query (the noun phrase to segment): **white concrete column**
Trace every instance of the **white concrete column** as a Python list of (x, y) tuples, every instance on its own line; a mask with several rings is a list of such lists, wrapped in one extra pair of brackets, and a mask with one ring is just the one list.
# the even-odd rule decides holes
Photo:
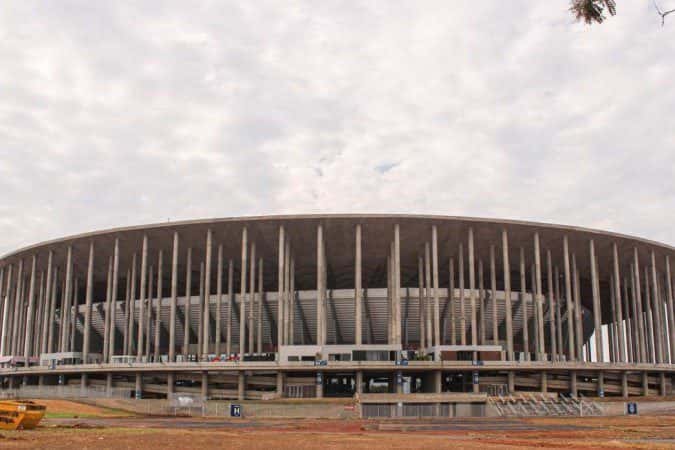
[(112, 301), (111, 297), (112, 285), (113, 259), (113, 255), (111, 254), (108, 259), (108, 268), (106, 280), (105, 314), (104, 323), (102, 357), (102, 361), (105, 363), (109, 362), (109, 344), (110, 328), (111, 324), (110, 320), (110, 316)]
[[(289, 236), (286, 236), (285, 242), (284, 259), (284, 290), (282, 298), (284, 304), (283, 309), (283, 319), (281, 323), (283, 324), (283, 341), (286, 345), (290, 345), (289, 328), (290, 318), (291, 314), (290, 307), (290, 271), (291, 249)], [(321, 326), (325, 328), (325, 321)]]
[(11, 316), (10, 312), (12, 308), (11, 301), (12, 272), (13, 266), (11, 265), (7, 265), (7, 271), (6, 291), (4, 294), (4, 305), (2, 319), (2, 326), (0, 338), (0, 356), (9, 356), (8, 346), (11, 329), (10, 324)]
[(154, 272), (154, 268), (151, 264), (149, 267), (148, 282), (148, 290), (146, 296), (145, 307), (146, 313), (145, 317), (145, 321), (143, 325), (145, 329), (145, 345), (143, 355), (148, 361), (150, 354), (150, 350), (152, 339), (151, 327), (152, 309), (152, 303), (154, 296), (153, 286)]
[(362, 252), (361, 244), (362, 236), (361, 224), (357, 224), (355, 230), (355, 284), (354, 282), (355, 290), (354, 294), (355, 302), (355, 345), (362, 345)]
[(169, 317), (169, 362), (175, 362), (176, 346), (176, 317), (177, 305), (178, 283), (178, 269), (179, 247), (179, 237), (178, 232), (174, 232), (173, 238), (172, 259), (171, 286), (170, 314)]
[(119, 257), (119, 240), (117, 237), (115, 240), (113, 252), (113, 266), (111, 286), (111, 305), (109, 309), (109, 313), (110, 317), (109, 321), (110, 323), (108, 345), (109, 345), (108, 352), (109, 362), (115, 354), (116, 324), (116, 314), (118, 294)]
[(132, 355), (134, 347), (134, 339), (133, 335), (134, 331), (134, 320), (136, 305), (136, 289), (137, 285), (136, 281), (137, 257), (135, 252), (132, 257), (131, 279), (130, 286), (130, 300), (126, 318), (128, 322), (127, 327), (127, 343), (128, 347), (126, 347), (125, 354)]
[(433, 334), (431, 296), (431, 254), (429, 242), (425, 242), (425, 315), (426, 323), (425, 327), (426, 335), (426, 341), (427, 347), (433, 346)]
[(634, 302), (636, 306), (636, 311), (637, 315), (636, 320), (638, 332), (639, 350), (639, 362), (648, 362), (646, 343), (646, 336), (644, 324), (644, 318), (643, 314), (640, 281), (640, 274), (639, 257), (637, 247), (634, 247), (633, 278), (632, 276)]
[[(440, 345), (440, 318), (439, 295), (439, 285), (438, 262), (438, 240), (437, 225), (432, 225), (432, 257), (433, 279), (434, 313), (434, 322), (433, 326), (434, 334), (434, 345), (436, 346)], [(397, 277), (398, 282), (400, 283), (400, 268)], [(400, 316), (400, 310), (399, 312), (399, 318)], [(398, 293), (398, 288), (396, 290)]]
[(163, 295), (163, 250), (160, 249), (158, 255), (157, 284), (157, 294), (155, 311), (154, 334), (154, 346), (153, 344), (154, 351), (153, 355), (155, 363), (159, 361), (160, 347), (161, 310), (161, 306)]
[(323, 253), (324, 249), (323, 238), (323, 228), (320, 223), (317, 227), (317, 304), (316, 308), (317, 312), (317, 345), (325, 345), (323, 328), (324, 324), (323, 316), (324, 294), (325, 287), (324, 282), (324, 266), (323, 268), (324, 260)]
[(551, 360), (554, 361), (558, 359), (558, 348), (556, 328), (555, 305), (559, 302), (559, 298), (554, 296), (553, 275), (553, 271), (551, 251), (547, 249), (546, 253), (547, 275), (547, 291), (549, 310), (549, 322), (550, 338)]
[(263, 312), (262, 305), (264, 293), (263, 263), (264, 259), (260, 256), (258, 264), (258, 291), (256, 295), (258, 300), (256, 301), (257, 307), (257, 323), (257, 335), (256, 339), (257, 345), (257, 352), (262, 354), (263, 348)]
[(184, 315), (184, 332), (182, 354), (184, 357), (188, 355), (190, 340), (190, 310), (192, 290), (192, 248), (188, 246), (186, 260), (186, 277), (185, 292)]
[(567, 312), (568, 351), (568, 360), (572, 361), (579, 357), (580, 359), (580, 355), (575, 356), (575, 343), (574, 320), (574, 310), (575, 310), (572, 296), (569, 251), (568, 235), (563, 236), (563, 255), (564, 265), (565, 287), (565, 296)]
[(247, 277), (248, 255), (247, 253), (248, 249), (248, 242), (247, 229), (245, 226), (242, 231), (241, 269), (240, 288), (240, 306), (239, 317), (240, 321), (239, 326), (239, 352), (243, 355), (246, 351), (245, 347), (246, 335), (246, 308), (245, 304)]
[(88, 356), (90, 351), (91, 313), (93, 297), (93, 287), (94, 281), (93, 277), (94, 263), (94, 244), (91, 240), (89, 248), (88, 268), (87, 273), (84, 322), (84, 332), (82, 356), (84, 364), (88, 364)]
[(295, 312), (296, 308), (295, 304), (296, 302), (295, 279), (295, 260), (291, 255), (289, 273), (290, 273), (289, 288), (290, 293), (289, 312), (289, 345), (295, 345), (294, 336), (294, 332)]
[[(513, 330), (512, 317), (511, 286), (510, 263), (509, 255), (508, 232), (504, 229), (502, 232), (502, 244), (503, 266), (503, 275), (505, 299), (506, 333), (508, 359), (512, 361), (515, 359), (514, 356)], [(511, 393), (512, 391), (511, 386), (509, 388)]]
[(495, 249), (495, 245), (490, 245), (490, 284), (491, 292), (490, 296), (492, 304), (492, 338), (494, 346), (499, 344), (499, 332), (498, 325), (499, 327), (498, 312), (497, 297), (496, 270)]
[(44, 312), (42, 320), (41, 350), (39, 351), (42, 353), (47, 353), (48, 346), (49, 324), (51, 319), (50, 312), (50, 304), (52, 296), (52, 286), (53, 264), (53, 255), (54, 253), (51, 249), (48, 253), (48, 257), (46, 278), (44, 302), (45, 302), (44, 308)]
[(234, 267), (233, 260), (229, 258), (228, 267), (228, 284), (227, 307), (226, 335), (226, 353), (229, 355), (232, 351), (232, 325), (233, 309), (234, 287)]
[[(278, 271), (277, 310), (277, 343), (278, 347), (285, 344), (283, 340), (283, 319), (284, 315), (283, 308), (284, 281), (284, 263), (285, 259), (284, 255), (285, 245), (285, 237), (283, 225), (279, 225), (278, 253)], [(317, 342), (319, 340), (317, 331)], [(319, 323), (317, 321), (317, 327), (319, 327)], [(317, 309), (318, 307), (318, 299), (317, 301)]]
[[(137, 360), (140, 361), (143, 355), (145, 346), (144, 343), (145, 313), (144, 309), (146, 299), (147, 277), (148, 237), (144, 234), (142, 243), (141, 264), (140, 286), (139, 305), (138, 328)], [(131, 319), (133, 323), (133, 315)]]
[(534, 296), (535, 311), (537, 315), (537, 329), (538, 337), (537, 360), (543, 360), (545, 349), (545, 342), (544, 323), (542, 299), (542, 279), (541, 260), (540, 239), (539, 234), (537, 231), (534, 236), (534, 247), (535, 285), (533, 286)]
[(223, 267), (223, 245), (219, 244), (218, 248), (217, 263), (217, 274), (216, 293), (215, 334), (214, 338), (215, 350), (215, 355), (220, 356), (221, 352), (222, 330), (221, 320), (222, 310), (222, 293), (223, 285), (222, 287)]
[(675, 312), (673, 296), (672, 279), (670, 263), (670, 257), (666, 255), (666, 288), (667, 298), (669, 338), (670, 346), (670, 363), (675, 365)]
[(576, 256), (573, 252), (572, 257), (573, 289), (574, 301), (575, 323), (575, 341), (577, 346), (576, 351), (577, 361), (583, 361), (583, 348), (584, 342), (582, 318), (582, 310), (581, 306), (580, 293), (579, 270), (576, 263)]
[(621, 279), (619, 263), (617, 243), (613, 243), (613, 259), (614, 285), (616, 305), (616, 321), (618, 330), (619, 362), (627, 362), (627, 357), (625, 349), (624, 332), (624, 318), (622, 308), (621, 283)]
[[(524, 247), (520, 247), (519, 259), (520, 279), (520, 293), (523, 316), (522, 327), (523, 349), (526, 361), (530, 361), (529, 338), (529, 309), (526, 297), (526, 284), (525, 261)], [(533, 287), (531, 291), (535, 291)]]
[(249, 305), (248, 314), (248, 351), (251, 353), (255, 352), (255, 345), (254, 340), (256, 328), (254, 326), (254, 314), (256, 310), (255, 301), (256, 283), (255, 285), (256, 275), (256, 246), (255, 242), (251, 242), (250, 247), (250, 263), (249, 284), (248, 301)]
[(31, 344), (33, 336), (32, 334), (33, 330), (33, 321), (35, 298), (35, 285), (36, 271), (37, 255), (32, 255), (32, 262), (28, 298), (28, 302), (26, 314), (26, 324), (25, 331), (23, 355), (26, 360), (26, 362), (31, 355)]
[(213, 236), (212, 230), (208, 229), (207, 231), (205, 257), (204, 291), (204, 296), (203, 303), (200, 307), (202, 314), (202, 334), (202, 355), (207, 356), (209, 353), (210, 329), (210, 308), (211, 286), (211, 270), (212, 258)]
[(651, 297), (652, 301), (652, 306), (654, 329), (655, 355), (657, 363), (664, 363), (664, 356), (662, 334), (663, 327), (661, 319), (661, 313), (663, 310), (663, 305), (660, 299), (660, 295), (658, 287), (658, 278), (656, 268), (655, 252), (652, 249), (651, 254), (651, 279), (652, 293)]
[(53, 273), (51, 295), (49, 311), (49, 323), (47, 343), (47, 348), (46, 352), (50, 353), (54, 351), (54, 339), (55, 315), (57, 295), (57, 289), (59, 268), (54, 266)]
[(476, 308), (475, 283), (475, 264), (474, 245), (473, 228), (469, 228), (468, 233), (468, 253), (469, 275), (469, 291), (471, 311), (471, 345), (478, 345), (477, 314)]
[[(72, 294), (72, 245), (69, 245), (67, 250), (66, 263), (65, 288), (65, 292), (62, 296), (61, 315), (61, 329), (60, 351), (65, 353), (66, 349), (68, 336), (68, 313), (70, 310), (70, 301)], [(22, 262), (20, 262), (19, 271), (19, 275), (17, 279), (18, 284), (21, 280), (22, 266)]]
[(423, 352), (426, 347), (426, 329), (425, 306), (424, 283), (423, 256), (418, 256), (418, 287), (419, 331), (419, 340), (420, 344), (419, 347)]
[(478, 307), (479, 313), (478, 317), (479, 329), (479, 337), (480, 335), (479, 344), (482, 345), (486, 345), (486, 328), (485, 305), (484, 273), (483, 260), (479, 258), (478, 263)]
[(593, 306), (594, 325), (595, 335), (596, 357), (598, 362), (604, 361), (604, 353), (602, 333), (601, 322), (601, 311), (599, 285), (597, 270), (597, 263), (595, 253), (594, 239), (589, 240), (591, 278), (592, 284)]
[(450, 257), (449, 260), (449, 278), (448, 299), (448, 303), (450, 326), (450, 344), (455, 346), (456, 340), (456, 328), (455, 305), (455, 273), (454, 258)]

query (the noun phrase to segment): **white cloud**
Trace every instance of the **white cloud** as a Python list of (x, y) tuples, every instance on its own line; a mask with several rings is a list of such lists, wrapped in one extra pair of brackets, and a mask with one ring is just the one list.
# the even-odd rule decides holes
[(573, 22), (566, 2), (484, 1), (414, 2), (144, 2), (4, 2), (0, 16), (0, 253), (48, 238), (95, 229), (176, 219), (295, 212), (414, 212), (530, 219), (611, 229), (675, 244), (674, 130), (675, 25), (662, 28), (648, 1), (620, 2), (619, 15), (600, 26), (589, 27)]

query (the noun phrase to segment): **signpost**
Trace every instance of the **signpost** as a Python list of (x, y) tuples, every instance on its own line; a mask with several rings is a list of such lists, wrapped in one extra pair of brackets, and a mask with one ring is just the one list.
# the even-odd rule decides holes
[(629, 402), (626, 406), (626, 411), (627, 415), (638, 415), (638, 410), (637, 403), (633, 402)]

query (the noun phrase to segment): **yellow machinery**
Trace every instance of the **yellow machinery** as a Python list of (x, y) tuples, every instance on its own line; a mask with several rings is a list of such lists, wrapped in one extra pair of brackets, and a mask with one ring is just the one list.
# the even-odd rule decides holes
[(10, 430), (23, 429), (32, 429), (36, 427), (45, 414), (46, 407), (27, 400), (0, 400), (0, 429)]

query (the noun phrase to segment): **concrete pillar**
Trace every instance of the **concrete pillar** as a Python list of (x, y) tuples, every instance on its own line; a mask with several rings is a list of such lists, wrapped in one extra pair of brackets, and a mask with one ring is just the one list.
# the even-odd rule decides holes
[(577, 345), (577, 357), (578, 361), (583, 361), (583, 349), (584, 341), (582, 321), (582, 312), (580, 296), (580, 292), (579, 271), (576, 262), (576, 256), (573, 252), (572, 257), (572, 266), (574, 286), (574, 291), (573, 291), (575, 306), (574, 305), (575, 317), (575, 341)]
[[(66, 342), (68, 338), (68, 325), (67, 321), (70, 309), (70, 301), (72, 293), (72, 245), (69, 245), (67, 251), (66, 262), (65, 291), (62, 296), (61, 319), (61, 332), (60, 351), (65, 353), (67, 345)], [(19, 271), (19, 276), (16, 281), (21, 281), (22, 262), (20, 262)]]
[(175, 393), (175, 375), (172, 371), (167, 374), (167, 397)]
[(651, 296), (650, 283), (649, 270), (647, 265), (644, 266), (644, 303), (643, 307), (646, 315), (646, 324), (645, 328), (646, 332), (647, 362), (656, 363), (656, 355), (654, 326), (652, 309), (651, 304)]
[(84, 325), (84, 329), (83, 348), (82, 353), (83, 361), (86, 365), (88, 362), (88, 357), (90, 349), (91, 318), (93, 295), (93, 287), (94, 281), (93, 277), (94, 263), (94, 244), (91, 240), (89, 248), (88, 268), (87, 272), (85, 304)]
[(263, 324), (262, 305), (264, 293), (263, 262), (264, 260), (261, 256), (258, 263), (258, 282), (257, 305), (257, 336), (256, 340), (257, 344), (257, 352), (262, 354), (263, 348)]
[(68, 351), (75, 351), (75, 339), (77, 330), (76, 325), (78, 315), (79, 311), (79, 284), (80, 280), (76, 277), (74, 280), (73, 299), (71, 304), (69, 324), (69, 338)]
[(575, 309), (574, 306), (571, 286), (572, 286), (570, 269), (569, 248), (568, 236), (566, 234), (563, 238), (563, 256), (565, 285), (565, 296), (567, 312), (567, 322), (568, 344), (567, 352), (568, 360), (571, 361), (575, 360), (580, 355), (576, 355), (575, 348), (574, 314)]
[(231, 258), (228, 263), (228, 284), (227, 307), (226, 335), (226, 353), (229, 355), (232, 351), (232, 325), (233, 309), (234, 287), (234, 268), (233, 261)]
[(577, 375), (576, 371), (570, 371), (569, 377), (570, 381), (570, 392), (573, 397), (577, 397), (578, 395), (577, 380)]
[(355, 391), (358, 395), (363, 393), (363, 371), (358, 371), (356, 372), (355, 381)]
[(157, 285), (157, 294), (155, 311), (154, 334), (154, 352), (153, 354), (155, 363), (159, 361), (161, 316), (161, 306), (163, 295), (163, 250), (160, 249), (158, 253)]
[(119, 261), (119, 239), (116, 237), (113, 252), (113, 267), (111, 287), (111, 305), (109, 309), (109, 313), (110, 317), (109, 321), (110, 323), (108, 344), (109, 346), (108, 351), (109, 363), (115, 354), (116, 323), (116, 305), (118, 297), (118, 283)]
[(426, 348), (426, 323), (425, 312), (426, 308), (424, 290), (424, 283), (423, 256), (418, 256), (418, 291), (419, 313), (419, 334), (420, 350), (424, 351)]
[[(440, 339), (440, 320), (439, 297), (439, 284), (438, 261), (438, 238), (437, 225), (432, 225), (432, 259), (433, 281), (434, 311), (433, 315), (434, 321), (433, 327), (434, 335), (434, 345), (437, 346), (441, 344)], [(400, 268), (397, 277), (400, 284)], [(400, 261), (400, 255), (399, 257), (399, 263)], [(399, 315), (400, 317), (400, 310)]]
[[(323, 227), (321, 223), (317, 227), (317, 308), (316, 306), (317, 314), (317, 345), (325, 345), (324, 335), (325, 335), (323, 328), (324, 324), (323, 314), (323, 310), (325, 302), (324, 297), (325, 290), (324, 279), (324, 258), (323, 253), (324, 249), (323, 236)], [(318, 386), (317, 388), (317, 395), (318, 393)]]
[(623, 284), (623, 308), (625, 321), (624, 323), (626, 342), (626, 357), (625, 361), (631, 363), (635, 362), (634, 352), (633, 329), (633, 324), (630, 315), (631, 311), (629, 307), (628, 284), (626, 277), (624, 275)]
[(205, 371), (201, 373), (201, 396), (204, 402), (208, 399), (208, 372)]
[[(502, 243), (503, 265), (504, 295), (505, 294), (506, 335), (508, 360), (514, 361), (513, 327), (512, 322), (511, 282), (510, 275), (508, 236), (506, 229), (502, 229)], [(510, 392), (514, 392), (509, 386)], [(512, 372), (509, 372), (509, 373), (512, 378)]]
[[(285, 242), (284, 261), (284, 291), (282, 297), (283, 305), (283, 314), (281, 322), (283, 326), (283, 341), (286, 345), (290, 345), (289, 330), (289, 325), (291, 313), (290, 310), (290, 272), (291, 248), (289, 236), (286, 236)], [(325, 295), (323, 306), (324, 310), (322, 313), (322, 326), (323, 334), (325, 335), (325, 329), (326, 325), (325, 320)], [(324, 279), (324, 287), (325, 285), (325, 277)]]
[(395, 391), (398, 395), (403, 393), (403, 375), (402, 371), (397, 371), (394, 378), (395, 382)]
[(361, 224), (357, 224), (355, 230), (355, 271), (354, 275), (355, 281), (354, 285), (355, 311), (355, 345), (362, 345), (362, 242), (361, 244), (362, 234)]
[(525, 262), (525, 257), (524, 248), (520, 247), (519, 259), (520, 279), (520, 293), (523, 316), (522, 328), (523, 348), (525, 355), (525, 360), (530, 361), (529, 336), (529, 309), (526, 297), (526, 285)]
[(440, 370), (436, 370), (432, 372), (432, 385), (433, 393), (441, 393), (442, 391), (442, 373)]
[(86, 373), (82, 373), (81, 376), (81, 392), (85, 392), (88, 386), (88, 374)]
[(134, 340), (133, 337), (134, 312), (136, 307), (136, 282), (137, 256), (135, 252), (132, 256), (132, 263), (130, 279), (130, 287), (128, 307), (125, 310), (126, 327), (125, 340), (125, 355), (131, 355), (133, 351)]
[(614, 276), (612, 273), (610, 276), (610, 313), (611, 321), (607, 324), (608, 338), (609, 361), (613, 363), (617, 362), (618, 358), (618, 336), (615, 331), (616, 305), (615, 291), (614, 287), (615, 283)]
[(471, 311), (471, 345), (478, 345), (476, 304), (475, 287), (475, 265), (474, 242), (473, 228), (469, 228), (468, 233), (468, 252), (469, 274), (469, 287)]
[(486, 345), (486, 329), (485, 306), (484, 272), (483, 264), (483, 260), (479, 258), (478, 263), (478, 309), (479, 314), (478, 318), (479, 330), (479, 337), (480, 335), (479, 344), (482, 345)]
[(55, 315), (56, 303), (57, 295), (57, 291), (56, 287), (58, 282), (58, 274), (59, 270), (58, 267), (53, 267), (53, 273), (51, 295), (49, 310), (49, 323), (48, 327), (47, 348), (46, 352), (50, 353), (54, 351), (54, 337)]
[(663, 363), (665, 359), (664, 354), (663, 330), (664, 328), (663, 322), (661, 319), (663, 308), (658, 287), (658, 280), (655, 255), (653, 249), (651, 252), (651, 266), (652, 308), (654, 319), (654, 331), (655, 349), (656, 363)]
[(154, 296), (153, 287), (154, 272), (154, 268), (151, 264), (149, 268), (148, 281), (148, 291), (146, 295), (145, 308), (146, 310), (145, 321), (143, 325), (145, 329), (145, 345), (143, 355), (148, 362), (150, 353), (150, 345), (152, 341), (151, 326), (151, 321), (153, 309), (152, 306)]
[[(53, 255), (54, 253), (51, 249), (48, 253), (47, 270), (46, 277), (44, 303), (44, 313), (42, 319), (42, 327), (40, 353), (47, 353), (48, 349), (49, 323), (51, 319), (50, 312), (50, 306), (52, 295), (52, 286), (53, 264)], [(0, 355), (2, 355), (1, 351)]]
[[(278, 346), (284, 345), (283, 337), (283, 332), (284, 330), (282, 321), (284, 316), (283, 306), (284, 282), (284, 264), (285, 258), (284, 254), (285, 246), (285, 237), (283, 224), (279, 228), (278, 257), (278, 277), (277, 306), (277, 342)], [(317, 344), (319, 340), (319, 323), (317, 318)], [(317, 295), (317, 316), (318, 314), (318, 297)]]
[(176, 346), (176, 316), (177, 304), (178, 282), (179, 237), (178, 232), (174, 232), (173, 238), (172, 259), (171, 284), (170, 317), (169, 315), (169, 362), (175, 362)]
[(559, 302), (559, 298), (556, 296), (554, 301), (553, 269), (552, 264), (551, 250), (547, 250), (546, 253), (547, 277), (547, 293), (549, 309), (549, 319), (550, 341), (551, 361), (557, 361), (559, 348), (558, 350), (556, 319), (556, 306)]
[(544, 322), (543, 318), (542, 291), (541, 253), (540, 248), (540, 240), (539, 233), (535, 233), (534, 238), (534, 243), (535, 253), (534, 257), (535, 279), (535, 283), (533, 287), (534, 295), (533, 297), (535, 306), (535, 311), (537, 315), (537, 335), (538, 337), (537, 360), (544, 360), (545, 346)]
[(666, 396), (667, 394), (666, 377), (664, 372), (660, 372), (659, 375), (660, 396)]
[(450, 345), (456, 345), (456, 328), (455, 305), (455, 273), (454, 258), (449, 258), (449, 279), (448, 302), (448, 308), (450, 312)]
[(36, 269), (37, 257), (34, 253), (32, 257), (32, 264), (31, 271), (26, 318), (26, 322), (24, 344), (23, 354), (27, 361), (31, 355), (31, 344), (33, 336), (32, 334), (33, 330), (33, 321), (35, 298), (35, 287)]
[(540, 376), (540, 389), (541, 393), (547, 393), (548, 391), (548, 379), (547, 374), (545, 371), (541, 371)]
[(622, 397), (626, 398), (629, 396), (628, 387), (628, 373), (624, 371), (621, 375), (621, 387)]
[(135, 397), (138, 401), (138, 399), (142, 399), (142, 387), (143, 389), (142, 382), (142, 375), (141, 373), (137, 373), (135, 377)]
[[(394, 287), (393, 289), (394, 317), (395, 331), (393, 337), (396, 344), (402, 344), (401, 333), (402, 326), (401, 319), (401, 272), (400, 249), (400, 228), (399, 224), (395, 224), (394, 229), (393, 276)], [(434, 282), (435, 310), (437, 315), (439, 308), (438, 285), (438, 267), (437, 252), (436, 250), (435, 263), (435, 278)], [(440, 328), (438, 328), (438, 316), (434, 316), (437, 323), (436, 332), (440, 337)]]
[(186, 260), (186, 276), (185, 295), (184, 318), (184, 332), (182, 353), (185, 357), (188, 355), (190, 340), (190, 311), (192, 287), (192, 248), (188, 246)]
[(250, 264), (249, 283), (248, 302), (249, 306), (248, 313), (248, 352), (251, 353), (255, 352), (254, 338), (256, 329), (254, 326), (255, 300), (256, 284), (255, 285), (256, 269), (256, 246), (255, 242), (251, 242), (250, 247)]
[(675, 309), (673, 297), (673, 287), (670, 263), (670, 257), (666, 256), (665, 260), (666, 282), (666, 290), (668, 314), (668, 330), (670, 349), (670, 363), (675, 365)]
[(618, 251), (617, 244), (613, 242), (613, 261), (614, 283), (614, 293), (616, 305), (616, 321), (618, 330), (618, 347), (619, 355), (618, 362), (626, 362), (627, 358), (624, 337), (624, 332), (625, 328), (624, 323), (624, 318), (622, 308), (621, 283), (621, 277), (619, 265)]
[(282, 371), (277, 371), (276, 376), (276, 392), (277, 398), (281, 398), (285, 397), (285, 377), (286, 377), (285, 373), (281, 372)]
[(531, 264), (530, 269), (531, 302), (532, 304), (532, 315), (534, 323), (533, 331), (534, 333), (534, 348), (532, 349), (534, 352), (534, 359), (538, 361), (541, 357), (541, 353), (539, 352), (540, 340), (540, 323), (538, 311), (539, 310), (538, 301), (537, 288), (535, 264)]
[(634, 300), (637, 307), (637, 315), (636, 319), (638, 327), (638, 336), (640, 355), (639, 362), (647, 362), (646, 337), (643, 320), (642, 301), (641, 296), (639, 258), (637, 247), (634, 247), (633, 278), (633, 290), (635, 298)]
[(497, 297), (496, 270), (495, 249), (495, 245), (490, 245), (490, 274), (491, 290), (492, 312), (492, 338), (494, 346), (499, 344), (499, 327)]
[(426, 337), (426, 344), (428, 348), (434, 345), (433, 340), (433, 317), (431, 301), (431, 254), (429, 242), (425, 242), (425, 300), (424, 298), (425, 305), (425, 317), (426, 321), (425, 325)]
[(222, 307), (222, 296), (223, 256), (223, 246), (221, 243), (218, 247), (217, 264), (216, 300), (215, 327), (215, 334), (214, 338), (215, 350), (215, 354), (219, 357), (221, 353), (222, 329), (221, 321)]
[(203, 337), (204, 309), (205, 293), (204, 289), (205, 271), (205, 266), (204, 262), (200, 262), (199, 279), (198, 304), (198, 314), (197, 321), (198, 325), (197, 336), (197, 359), (202, 360)]
[(109, 362), (109, 347), (110, 325), (111, 327), (110, 317), (112, 301), (111, 297), (113, 264), (113, 255), (110, 255), (108, 259), (108, 268), (106, 280), (105, 314), (104, 325), (103, 338), (102, 361), (105, 363)]
[(148, 241), (147, 235), (144, 235), (142, 242), (141, 264), (140, 287), (139, 305), (138, 328), (137, 361), (141, 361), (144, 351), (144, 339), (145, 317), (144, 304), (146, 300), (147, 276)]
[(2, 325), (0, 337), (0, 356), (8, 356), (9, 354), (8, 348), (9, 336), (11, 329), (10, 323), (12, 306), (11, 301), (12, 272), (13, 266), (8, 264), (7, 269), (6, 291), (4, 294), (4, 305), (2, 319)]
[(248, 230), (245, 226), (241, 233), (241, 277), (239, 297), (239, 352), (242, 356), (246, 351), (246, 273), (246, 269), (248, 266)]
[(597, 395), (600, 397), (604, 397), (604, 372), (600, 371), (598, 372), (597, 391)]
[(107, 373), (106, 376), (106, 395), (107, 397), (111, 397), (112, 395), (113, 384), (112, 383), (112, 373)]
[(515, 374), (513, 371), (509, 371), (508, 373), (507, 371), (507, 384), (508, 392), (510, 393), (514, 393), (515, 391)]
[(649, 383), (648, 376), (648, 372), (644, 371), (643, 373), (642, 371), (642, 384), (643, 396), (648, 396), (649, 394), (649, 387), (648, 389)]
[(200, 307), (202, 311), (202, 334), (202, 354), (205, 358), (209, 353), (210, 329), (210, 312), (211, 280), (212, 248), (213, 234), (211, 229), (207, 230), (205, 257), (204, 293), (204, 302)]

